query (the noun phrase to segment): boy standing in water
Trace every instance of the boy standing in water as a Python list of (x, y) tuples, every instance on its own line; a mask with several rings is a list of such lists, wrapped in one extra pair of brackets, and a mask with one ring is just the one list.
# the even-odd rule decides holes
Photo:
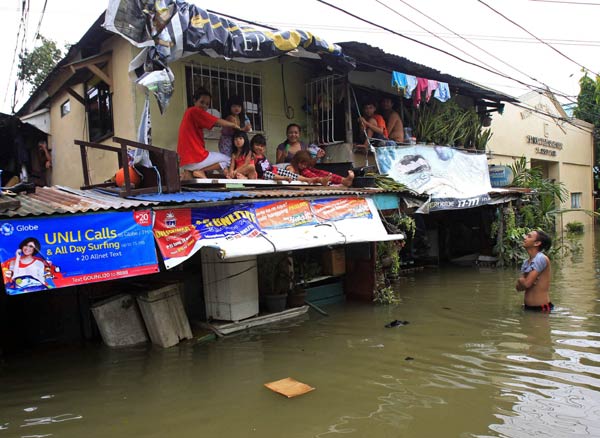
[(517, 291), (525, 291), (524, 300), (524, 310), (544, 311), (549, 312), (555, 306), (550, 302), (549, 293), (551, 270), (549, 258), (542, 251), (550, 249), (551, 244), (551, 240), (549, 236), (542, 231), (532, 231), (525, 235), (523, 242), (523, 246), (528, 253), (529, 258), (523, 262), (521, 269), (521, 275), (518, 280), (515, 287)]

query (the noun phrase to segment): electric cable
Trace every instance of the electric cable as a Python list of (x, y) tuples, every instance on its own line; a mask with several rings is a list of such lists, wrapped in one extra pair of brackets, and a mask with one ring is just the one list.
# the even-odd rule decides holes
[(486, 3), (482, 0), (476, 0), (503, 18), (519, 28), (539, 41), (550, 48), (557, 53), (563, 57), (574, 63), (580, 67), (592, 73), (596, 76), (599, 76), (599, 74), (577, 62), (554, 47), (536, 36), (528, 30), (503, 14)]

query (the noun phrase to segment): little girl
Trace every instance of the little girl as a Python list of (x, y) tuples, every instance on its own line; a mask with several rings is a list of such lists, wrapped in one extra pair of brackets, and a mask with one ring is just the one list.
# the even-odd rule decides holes
[[(240, 126), (243, 132), (248, 132), (252, 130), (251, 124), (243, 109), (243, 100), (238, 96), (233, 95), (229, 98), (223, 110), (223, 119), (234, 123), (238, 126)], [(233, 151), (232, 145), (234, 129), (226, 127), (223, 127), (221, 131), (221, 135), (218, 146), (220, 152), (230, 157)]]
[(317, 178), (321, 179), (321, 184), (326, 185), (330, 183), (337, 185), (341, 184), (347, 187), (351, 186), (354, 178), (354, 174), (352, 170), (348, 170), (348, 176), (345, 177), (322, 170), (314, 168), (315, 160), (307, 150), (299, 150), (294, 156), (290, 164), (286, 169), (299, 174), (307, 178)]
[(264, 136), (260, 134), (256, 134), (251, 141), (251, 148), (254, 155), (255, 167), (258, 177), (259, 178), (267, 180), (282, 181), (301, 181), (309, 183), (318, 183), (317, 178), (307, 178), (285, 169), (276, 167), (271, 164), (266, 156), (266, 140)]
[(234, 149), (231, 155), (231, 162), (227, 176), (228, 178), (247, 179), (257, 179), (257, 173), (255, 169), (254, 157), (250, 149), (250, 143), (247, 134), (241, 130), (236, 130), (233, 135), (233, 145)]

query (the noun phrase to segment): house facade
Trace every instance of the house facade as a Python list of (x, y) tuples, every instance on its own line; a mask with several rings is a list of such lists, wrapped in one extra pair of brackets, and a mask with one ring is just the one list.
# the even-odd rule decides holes
[(490, 165), (510, 165), (518, 158), (525, 157), (529, 166), (541, 168), (543, 177), (562, 183), (567, 191), (567, 198), (560, 207), (568, 211), (562, 214), (562, 224), (558, 221), (557, 226), (563, 228), (568, 222), (579, 221), (590, 227), (594, 220), (584, 210), (593, 210), (593, 125), (577, 119), (569, 118), (552, 94), (532, 92), (519, 98), (523, 105), (507, 103), (502, 116), (494, 118), (492, 124), (493, 136), (489, 144)]

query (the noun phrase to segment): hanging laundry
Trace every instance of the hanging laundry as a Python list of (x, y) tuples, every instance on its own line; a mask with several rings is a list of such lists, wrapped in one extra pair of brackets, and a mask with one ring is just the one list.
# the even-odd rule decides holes
[(437, 90), (435, 92), (434, 97), (440, 101), (445, 102), (451, 98), (450, 91), (448, 84), (444, 82), (440, 82), (439, 81)]
[(414, 76), (410, 75), (406, 75), (407, 83), (406, 91), (404, 97), (407, 99), (411, 98), (413, 92), (417, 87), (417, 78)]
[(419, 106), (422, 99), (422, 94), (427, 90), (428, 84), (428, 80), (424, 78), (417, 78), (417, 85), (414, 97), (413, 98), (413, 104), (416, 108), (417, 107)]
[(438, 85), (439, 87), (438, 81), (432, 80), (428, 80), (427, 92), (426, 97), (426, 102), (429, 102), (431, 96), (436, 89), (437, 91)]
[(406, 74), (399, 72), (393, 71), (392, 74), (392, 87), (397, 87), (398, 91), (402, 90), (403, 91), (405, 90), (408, 84)]

